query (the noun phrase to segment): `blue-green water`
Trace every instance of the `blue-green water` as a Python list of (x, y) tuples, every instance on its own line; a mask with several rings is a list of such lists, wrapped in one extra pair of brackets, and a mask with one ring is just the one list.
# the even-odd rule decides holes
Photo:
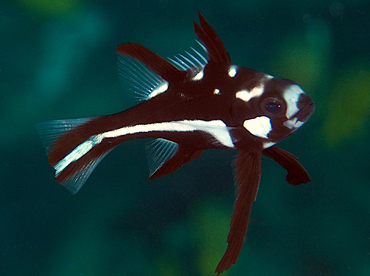
[(116, 68), (115, 46), (125, 42), (138, 42), (166, 57), (188, 50), (194, 43), (195, 36), (191, 20), (197, 20), (197, 12), (201, 11), (224, 41), (234, 63), (298, 82), (315, 101), (317, 108), (311, 119), (296, 133), (278, 145), (297, 156), (312, 178), (311, 183), (294, 187), (284, 181), (285, 171), (272, 161), (263, 158), (262, 178), (257, 199), (253, 207), (247, 235), (239, 260), (225, 275), (370, 275), (370, 193), (369, 172), (370, 62), (369, 55), (370, 1), (183, 1), (101, 1), (63, 0), (52, 1), (32, 0), (4, 1), (0, 2), (1, 61), (0, 66), (1, 91), (0, 174), (2, 178), (0, 189), (0, 275), (211, 275), (224, 252), (234, 198), (233, 170), (231, 164), (236, 152), (215, 150), (206, 152), (202, 157), (173, 174), (154, 181), (149, 182), (144, 141), (132, 141), (120, 146), (107, 156), (94, 172), (79, 193), (73, 196), (53, 180), (53, 169), (48, 165), (45, 152), (34, 128), (34, 123), (52, 119), (85, 117), (115, 113), (136, 104), (134, 98), (120, 82)]

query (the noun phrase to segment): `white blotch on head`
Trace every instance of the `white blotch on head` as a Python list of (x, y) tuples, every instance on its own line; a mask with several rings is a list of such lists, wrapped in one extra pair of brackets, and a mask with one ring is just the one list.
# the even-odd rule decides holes
[(202, 70), (198, 72), (192, 79), (193, 81), (197, 81), (202, 79), (204, 75), (204, 71)]
[(257, 86), (253, 88), (250, 92), (251, 98), (261, 96), (263, 94), (264, 90), (264, 84), (259, 85), (261, 86)]
[(284, 92), (283, 96), (287, 104), (287, 109), (286, 114), (287, 118), (291, 119), (293, 115), (294, 115), (299, 111), (298, 104), (297, 106), (299, 99), (300, 95), (305, 93), (303, 91), (298, 85), (294, 84), (294, 85), (289, 86)]
[(216, 95), (220, 94), (220, 90), (216, 88), (215, 90), (214, 88), (213, 94)]
[(148, 99), (152, 98), (164, 92), (168, 89), (168, 82), (166, 81), (161, 84), (148, 95)]
[(247, 90), (242, 90), (236, 93), (236, 98), (238, 98), (246, 102), (248, 102), (250, 98), (249, 91)]
[(270, 118), (269, 118), (265, 116), (261, 116), (253, 119), (245, 120), (243, 124), (244, 128), (249, 131), (252, 135), (263, 138), (268, 138), (268, 135), (272, 129)]
[(247, 102), (251, 99), (255, 97), (258, 97), (262, 95), (264, 91), (264, 85), (262, 84), (260, 85), (255, 87), (251, 90), (250, 91), (246, 90), (242, 90), (236, 93), (236, 98), (238, 98), (246, 102)]
[(298, 128), (304, 124), (304, 122), (298, 121), (299, 120), (295, 117), (291, 119), (284, 122), (283, 125), (290, 129), (297, 128)]
[(276, 144), (275, 142), (264, 142), (263, 145), (264, 150), (265, 149), (270, 147)]
[(235, 77), (236, 73), (237, 73), (236, 66), (231, 66), (228, 71), (228, 75), (231, 77)]
[(296, 122), (294, 127), (297, 128), (301, 127), (304, 123), (305, 122), (300, 121), (298, 121)]
[(289, 120), (288, 120), (283, 123), (283, 125), (290, 129), (294, 128), (294, 126), (297, 120), (297, 118), (293, 118)]

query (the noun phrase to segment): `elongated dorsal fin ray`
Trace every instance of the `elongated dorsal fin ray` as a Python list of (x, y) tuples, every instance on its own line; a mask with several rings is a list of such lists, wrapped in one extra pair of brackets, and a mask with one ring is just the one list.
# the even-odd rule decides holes
[(52, 150), (53, 145), (62, 135), (75, 128), (87, 122), (93, 118), (79, 118), (77, 119), (71, 119), (53, 120), (42, 122), (36, 124), (36, 129), (38, 132), (41, 140), (48, 153)]
[(156, 173), (158, 169), (162, 167), (164, 163), (174, 155), (178, 149), (178, 144), (174, 142), (165, 139), (159, 138), (148, 143), (146, 148), (147, 150), (148, 162), (150, 174), (149, 173), (150, 177)]
[(290, 184), (295, 186), (303, 183), (307, 183), (311, 180), (307, 172), (303, 167), (298, 161), (296, 157), (288, 152), (275, 146), (262, 150), (262, 154), (272, 159), (288, 171), (287, 172), (286, 181)]
[(145, 64), (148, 68), (165, 80), (169, 82), (178, 78), (185, 75), (186, 73), (181, 71), (168, 61), (153, 52), (145, 47), (139, 44), (131, 43), (120, 44), (116, 49), (116, 53), (127, 55), (140, 61)]
[(229, 53), (227, 52), (221, 39), (217, 34), (210, 24), (204, 18), (200, 12), (199, 14), (199, 18), (201, 26), (199, 26), (194, 20), (193, 22), (195, 31), (199, 39), (204, 45), (206, 47), (207, 51), (210, 61), (215, 62), (213, 63), (220, 64), (231, 65), (231, 61)]
[(152, 180), (174, 172), (182, 166), (187, 164), (199, 157), (200, 157), (204, 150), (191, 148), (184, 146), (180, 145), (174, 155), (170, 158), (150, 176), (151, 181)]
[(261, 161), (260, 152), (256, 152), (240, 151), (235, 162), (236, 176), (237, 192), (237, 196), (234, 204), (229, 234), (227, 239), (228, 245), (227, 249), (219, 263), (216, 269), (216, 273), (219, 274), (231, 267), (231, 265), (236, 263), (242, 247), (245, 237), (252, 206), (256, 198), (260, 181), (261, 167)]

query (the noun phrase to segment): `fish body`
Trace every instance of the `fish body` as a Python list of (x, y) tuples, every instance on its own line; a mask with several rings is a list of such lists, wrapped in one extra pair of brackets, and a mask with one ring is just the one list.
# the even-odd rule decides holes
[(204, 150), (213, 148), (238, 150), (239, 154), (235, 161), (236, 171), (237, 194), (228, 237), (228, 247), (215, 272), (219, 274), (229, 268), (238, 258), (246, 233), (251, 208), (257, 193), (261, 172), (261, 154), (273, 159), (287, 170), (287, 182), (293, 185), (309, 182), (310, 177), (294, 156), (287, 152), (274, 146), (279, 141), (286, 138), (307, 121), (314, 110), (313, 102), (294, 81), (278, 78), (251, 69), (233, 65), (222, 41), (203, 16), (199, 13), (200, 25), (194, 22), (194, 28), (201, 45), (209, 56), (207, 60), (197, 51), (168, 61), (139, 44), (127, 43), (119, 45), (116, 50), (122, 58), (120, 75), (133, 81), (135, 89), (145, 95), (146, 100), (135, 106), (116, 114), (90, 118), (52, 121), (41, 123), (37, 126), (47, 149), (49, 163), (55, 170), (56, 180), (65, 186), (73, 193), (77, 192), (103, 157), (119, 144), (129, 140), (145, 138), (155, 138), (153, 159), (150, 178), (154, 179), (170, 173), (200, 156)]

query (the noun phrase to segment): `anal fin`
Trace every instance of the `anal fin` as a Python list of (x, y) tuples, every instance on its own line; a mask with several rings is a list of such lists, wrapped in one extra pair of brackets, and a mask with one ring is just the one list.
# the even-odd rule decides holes
[(156, 139), (151, 147), (153, 152), (150, 157), (151, 159), (150, 163), (151, 167), (150, 178), (152, 180), (174, 172), (182, 166), (187, 164), (199, 157), (202, 154), (203, 150), (186, 147), (164, 139)]

